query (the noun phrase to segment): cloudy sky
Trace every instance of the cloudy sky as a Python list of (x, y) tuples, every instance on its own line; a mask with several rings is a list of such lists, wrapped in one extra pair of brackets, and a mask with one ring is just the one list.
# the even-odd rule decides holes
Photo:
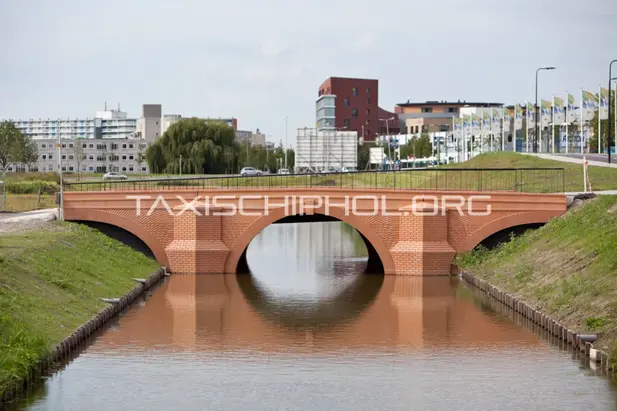
[(106, 103), (114, 107), (118, 105), (132, 117), (139, 117), (142, 103), (161, 103), (165, 113), (210, 117), (238, 117), (239, 129), (262, 130), (275, 142), (285, 138), (285, 116), (289, 117), (289, 142), (294, 129), (315, 124), (314, 102), (319, 84), (329, 76), (379, 78), (381, 107), (388, 109), (405, 100), (487, 100), (508, 103), (533, 100), (535, 68), (553, 64), (558, 70), (541, 73), (540, 96), (549, 99), (553, 93), (564, 95), (567, 90), (580, 94), (581, 87), (594, 91), (608, 82), (608, 63), (617, 56), (617, 2), (613, 0), (450, 0), (334, 1), (234, 0), (226, 2), (179, 0), (53, 0), (0, 0), (0, 118), (90, 117)]

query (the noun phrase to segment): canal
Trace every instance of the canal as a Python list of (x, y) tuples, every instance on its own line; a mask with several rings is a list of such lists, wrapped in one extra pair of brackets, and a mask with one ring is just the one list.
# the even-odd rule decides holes
[(359, 233), (341, 222), (271, 225), (251, 242), (246, 256), (252, 275), (171, 276), (128, 310), (67, 365), (51, 376), (17, 406), (18, 410), (372, 410), (617, 410), (617, 387), (606, 378), (596, 375), (572, 354), (547, 342), (531, 330), (488, 308), (474, 292), (457, 279), (448, 277), (426, 278), (363, 274), (367, 252)]

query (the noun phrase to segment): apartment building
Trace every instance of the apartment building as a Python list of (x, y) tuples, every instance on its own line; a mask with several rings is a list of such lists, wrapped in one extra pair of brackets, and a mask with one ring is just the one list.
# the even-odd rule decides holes
[(348, 78), (338, 77), (330, 77), (319, 86), (318, 95), (316, 102), (316, 125), (319, 130), (357, 131), (358, 136), (367, 141), (374, 141), (377, 135), (386, 133), (393, 134), (398, 134), (400, 130), (396, 115), (378, 107), (379, 89), (379, 82), (375, 79)]
[[(93, 118), (75, 119), (33, 119), (21, 120), (7, 119), (13, 123), (36, 143), (38, 151), (38, 163), (27, 166), (20, 164), (9, 167), (8, 171), (36, 171), (47, 172), (58, 171), (60, 166), (64, 172), (91, 172), (102, 173), (113, 171), (124, 173), (150, 173), (144, 158), (147, 147), (158, 138), (175, 122), (182, 118), (179, 114), (163, 115), (161, 104), (143, 104), (141, 118), (130, 118), (120, 108), (98, 111)], [(237, 119), (206, 118), (206, 120), (224, 121), (232, 127), (237, 129)]]
[(457, 118), (467, 114), (475, 113), (477, 108), (500, 108), (504, 105), (502, 103), (457, 101), (457, 102), (438, 101), (416, 102), (410, 102), (409, 100), (405, 103), (400, 103), (396, 105), (395, 109), (400, 125), (401, 132), (404, 134), (411, 134), (441, 132), (452, 132), (452, 124), (453, 118)]

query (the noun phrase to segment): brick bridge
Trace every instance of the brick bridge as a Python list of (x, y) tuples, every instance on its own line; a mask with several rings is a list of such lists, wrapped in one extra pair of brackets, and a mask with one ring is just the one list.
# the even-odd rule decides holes
[(455, 254), (470, 250), (494, 234), (520, 226), (543, 223), (566, 212), (566, 196), (562, 194), (523, 193), (511, 191), (430, 191), (377, 188), (326, 187), (232, 188), (196, 188), (166, 187), (162, 190), (150, 189), (125, 190), (119, 186), (111, 191), (64, 192), (64, 219), (68, 221), (95, 222), (118, 227), (140, 238), (150, 249), (158, 261), (174, 273), (226, 273), (247, 272), (246, 250), (252, 239), (270, 224), (297, 221), (340, 220), (354, 227), (362, 236), (369, 252), (369, 270), (394, 275), (444, 275), (449, 273)]

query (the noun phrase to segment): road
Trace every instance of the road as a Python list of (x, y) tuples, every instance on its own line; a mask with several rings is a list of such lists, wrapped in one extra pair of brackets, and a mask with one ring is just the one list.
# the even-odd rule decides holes
[[(609, 164), (607, 160), (607, 155), (603, 154), (587, 153), (583, 154), (577, 153), (562, 154), (556, 153), (555, 154), (549, 153), (521, 153), (526, 155), (539, 157), (544, 159), (560, 161), (570, 163), (582, 164), (584, 156), (587, 160), (589, 166), (617, 168), (617, 161), (613, 161)], [(617, 160), (616, 156), (615, 160)]]
[(56, 218), (57, 213), (57, 209), (53, 208), (49, 209), (44, 209), (26, 212), (12, 213), (0, 213), (0, 223), (17, 222), (29, 220), (51, 220)]

